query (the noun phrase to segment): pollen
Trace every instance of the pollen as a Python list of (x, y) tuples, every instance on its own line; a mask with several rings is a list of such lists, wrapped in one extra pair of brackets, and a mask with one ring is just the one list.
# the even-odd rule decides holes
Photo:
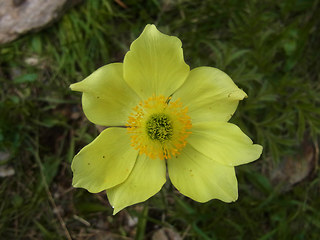
[(166, 159), (174, 157), (180, 154), (181, 150), (187, 145), (187, 138), (191, 132), (192, 125), (190, 117), (187, 115), (188, 111), (187, 107), (184, 107), (179, 99), (175, 101), (171, 101), (171, 97), (167, 98), (161, 95), (159, 96), (153, 96), (144, 101), (141, 101), (138, 105), (133, 108), (126, 125), (129, 134), (131, 138), (131, 144), (135, 149), (139, 151), (139, 154), (144, 154), (153, 159), (157, 158)]

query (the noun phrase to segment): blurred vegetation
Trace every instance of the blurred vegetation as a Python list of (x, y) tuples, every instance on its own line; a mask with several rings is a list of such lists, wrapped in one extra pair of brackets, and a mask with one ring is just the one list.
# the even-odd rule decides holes
[[(287, 158), (296, 160), (305, 158), (302, 148), (306, 142), (313, 148), (313, 158), (317, 160), (317, 152), (320, 129), (320, 17), (319, 0), (249, 0), (245, 1), (169, 0), (135, 1), (88, 0), (71, 10), (57, 23), (43, 31), (26, 35), (12, 43), (0, 47), (0, 154), (0, 167), (12, 167), (15, 172), (13, 176), (0, 178), (0, 239), (66, 239), (69, 233), (74, 239), (139, 239), (152, 238), (156, 230), (163, 228), (169, 229), (187, 239), (320, 239), (320, 175), (315, 162), (311, 172), (304, 180), (285, 191), (281, 190), (280, 183), (271, 182), (272, 174)], [(254, 164), (238, 167), (239, 199), (236, 203), (227, 204), (214, 200), (202, 205), (178, 194), (168, 182), (160, 193), (143, 204), (130, 207), (114, 216), (104, 193), (92, 194), (80, 189), (74, 190), (71, 186), (72, 175), (70, 165), (73, 155), (97, 136), (98, 129), (84, 117), (81, 108), (80, 94), (69, 91), (70, 84), (81, 80), (102, 65), (122, 60), (131, 43), (141, 32), (147, 23), (155, 23), (162, 32), (177, 36), (182, 40), (186, 62), (193, 68), (204, 65), (217, 67), (230, 75), (237, 85), (245, 90), (249, 97), (241, 102), (232, 122), (237, 123), (255, 142), (265, 146), (262, 158)]]

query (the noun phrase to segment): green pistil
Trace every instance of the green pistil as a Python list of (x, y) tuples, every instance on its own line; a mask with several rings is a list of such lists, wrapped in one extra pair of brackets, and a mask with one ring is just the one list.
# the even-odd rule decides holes
[(162, 113), (158, 114), (153, 114), (149, 119), (146, 124), (146, 130), (149, 137), (153, 140), (157, 140), (161, 142), (163, 142), (170, 139), (173, 133), (173, 130), (171, 121), (167, 115)]

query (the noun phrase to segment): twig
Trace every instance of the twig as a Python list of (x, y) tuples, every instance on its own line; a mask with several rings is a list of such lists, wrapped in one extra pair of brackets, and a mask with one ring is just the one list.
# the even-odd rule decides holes
[[(40, 159), (38, 152), (38, 148), (37, 150), (34, 154), (34, 156), (36, 160), (39, 165), (41, 177), (44, 184), (44, 186), (50, 202), (53, 208), (57, 210), (58, 209), (57, 207), (50, 191), (44, 175), (43, 172), (43, 166)], [(71, 236), (67, 228), (65, 223), (62, 218), (59, 212), (60, 211), (55, 211), (56, 215), (61, 226), (68, 240), (72, 240)], [(37, 144), (36, 147), (37, 149)]]
[(182, 240), (186, 237), (189, 232), (191, 226), (189, 225), (188, 225), (185, 231), (184, 231), (182, 236), (181, 239)]
[(127, 8), (127, 5), (120, 0), (114, 0), (118, 5), (124, 8)]

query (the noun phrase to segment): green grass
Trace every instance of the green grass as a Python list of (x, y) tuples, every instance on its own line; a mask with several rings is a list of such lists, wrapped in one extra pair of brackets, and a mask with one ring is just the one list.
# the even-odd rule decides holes
[[(289, 157), (296, 159), (304, 139), (317, 146), (320, 132), (320, 83), (319, 78), (320, 60), (320, 8), (318, 0), (249, 1), (193, 1), (189, 0), (169, 1), (139, 1), (127, 0), (125, 8), (110, 0), (93, 1), (89, 0), (67, 12), (62, 19), (51, 27), (40, 32), (26, 35), (12, 43), (0, 47), (0, 152), (9, 153), (10, 157), (0, 161), (0, 166), (12, 166), (16, 172), (12, 177), (0, 178), (0, 239), (66, 239), (69, 233), (73, 239), (98, 239), (109, 234), (118, 239), (149, 239), (158, 228), (166, 227), (189, 239), (318, 239), (320, 235), (320, 174), (316, 168), (312, 175), (286, 192), (281, 191), (279, 186), (270, 180), (272, 169)], [(161, 31), (178, 37), (182, 40), (186, 62), (193, 68), (204, 65), (217, 67), (230, 75), (237, 85), (245, 90), (249, 97), (241, 102), (232, 122), (237, 123), (255, 142), (264, 146), (263, 158), (255, 163), (237, 168), (239, 187), (239, 200), (231, 205), (215, 200), (201, 204), (182, 196), (168, 182), (160, 193), (143, 204), (130, 207), (113, 217), (105, 194), (90, 194), (84, 190), (71, 188), (72, 175), (70, 165), (74, 155), (99, 134), (97, 128), (86, 119), (81, 109), (80, 95), (69, 90), (70, 84), (81, 80), (102, 65), (122, 60), (131, 43), (140, 33), (147, 23), (155, 23)], [(129, 224), (129, 219), (139, 222)]]

